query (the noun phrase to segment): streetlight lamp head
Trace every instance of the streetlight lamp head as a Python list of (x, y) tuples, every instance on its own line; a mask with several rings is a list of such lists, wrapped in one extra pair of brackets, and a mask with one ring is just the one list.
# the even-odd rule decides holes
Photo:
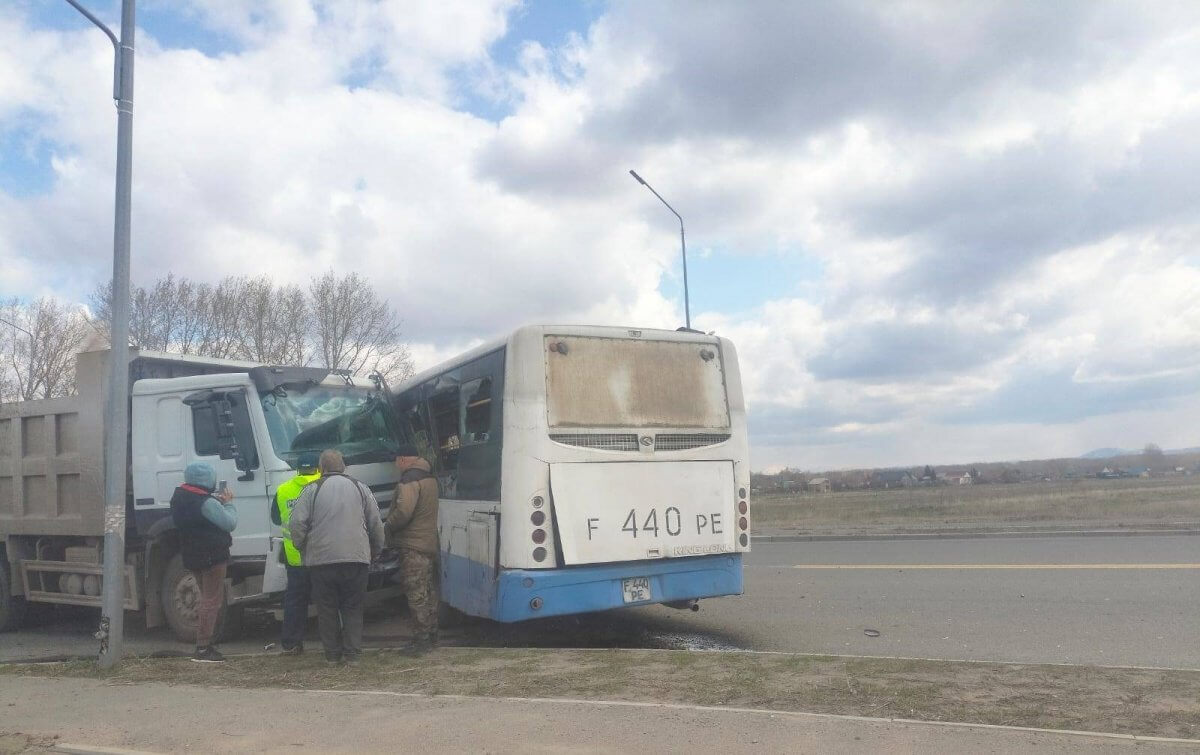
[(629, 172), (640, 184), (645, 185), (647, 184), (632, 168)]

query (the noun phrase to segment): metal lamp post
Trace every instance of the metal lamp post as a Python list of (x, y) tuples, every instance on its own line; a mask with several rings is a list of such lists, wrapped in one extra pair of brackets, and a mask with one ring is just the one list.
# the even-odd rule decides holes
[(691, 330), (690, 319), (690, 307), (688, 287), (686, 249), (683, 219), (675, 209), (637, 173), (632, 169), (628, 172), (642, 185), (651, 191), (677, 218), (680, 224), (680, 231), (682, 258), (684, 292), (685, 300), (685, 324), (687, 329)]
[(110, 328), (110, 365), (107, 397), (105, 407), (105, 500), (102, 611), (97, 637), (100, 641), (99, 666), (104, 669), (111, 667), (122, 657), (124, 605), (125, 516), (128, 444), (128, 401), (130, 250), (133, 94), (135, 17), (135, 0), (122, 0), (121, 35), (119, 40), (109, 28), (75, 0), (65, 0), (104, 32), (113, 44), (115, 53), (114, 92), (118, 117), (111, 321)]

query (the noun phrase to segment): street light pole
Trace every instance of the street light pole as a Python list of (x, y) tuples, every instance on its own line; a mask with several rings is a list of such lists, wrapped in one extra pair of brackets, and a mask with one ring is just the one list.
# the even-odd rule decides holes
[(31, 338), (36, 338), (31, 332), (20, 326), (4, 318), (0, 318), (0, 323), (2, 323), (11, 326), (12, 328), (25, 334)]
[(111, 668), (122, 657), (125, 577), (125, 517), (128, 452), (128, 407), (130, 250), (135, 0), (122, 0), (120, 39), (76, 0), (65, 0), (107, 35), (115, 48), (114, 98), (118, 113), (113, 266), (108, 393), (105, 406), (105, 501), (101, 624), (96, 635), (100, 641), (99, 666), (103, 669)]
[(690, 308), (687, 273), (686, 250), (683, 219), (665, 199), (637, 173), (632, 169), (628, 172), (642, 185), (651, 191), (679, 220), (680, 228), (685, 306), (685, 320), (686, 328), (690, 331)]

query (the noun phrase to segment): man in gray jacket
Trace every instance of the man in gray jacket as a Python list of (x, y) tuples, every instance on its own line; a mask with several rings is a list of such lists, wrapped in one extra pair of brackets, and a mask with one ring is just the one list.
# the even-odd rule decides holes
[(322, 479), (305, 487), (292, 510), (289, 526), (291, 540), (301, 552), (304, 563), (309, 570), (313, 600), (317, 607), (319, 631), (327, 662), (356, 663), (361, 653), (364, 603), (368, 580), (368, 567), (384, 546), (384, 529), (376, 500), (365, 485), (345, 474), (345, 461), (337, 450), (325, 450), (318, 459)]

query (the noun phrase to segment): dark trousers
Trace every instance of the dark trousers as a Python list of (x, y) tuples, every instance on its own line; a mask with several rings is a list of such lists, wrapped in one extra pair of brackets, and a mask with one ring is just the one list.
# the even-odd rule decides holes
[(368, 565), (361, 563), (339, 563), (308, 567), (313, 600), (317, 606), (319, 631), (326, 658), (333, 659), (358, 656), (361, 652), (364, 601), (368, 582)]
[(303, 645), (310, 601), (311, 587), (307, 567), (287, 565), (287, 586), (283, 599), (283, 619), (281, 633), (281, 646), (285, 649)]

